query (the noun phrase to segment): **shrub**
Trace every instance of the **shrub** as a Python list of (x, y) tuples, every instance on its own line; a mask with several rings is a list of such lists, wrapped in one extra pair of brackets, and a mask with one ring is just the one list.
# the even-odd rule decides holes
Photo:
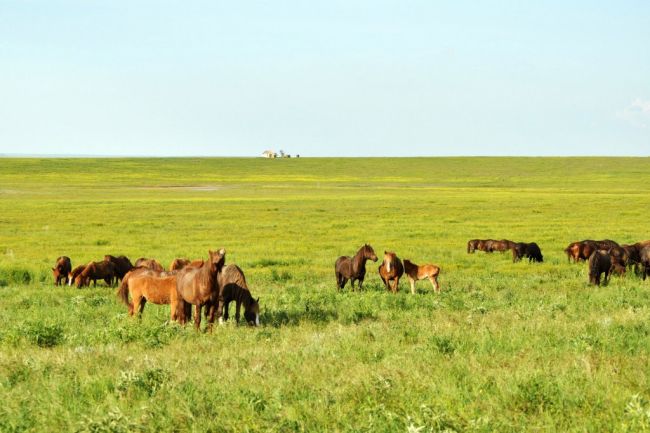
[(59, 344), (64, 339), (64, 334), (62, 326), (58, 324), (50, 324), (38, 322), (27, 325), (25, 335), (32, 343), (45, 348), (53, 347)]

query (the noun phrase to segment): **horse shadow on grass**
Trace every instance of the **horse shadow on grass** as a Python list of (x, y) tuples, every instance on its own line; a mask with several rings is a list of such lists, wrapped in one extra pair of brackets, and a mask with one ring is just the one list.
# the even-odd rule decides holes
[(343, 324), (357, 324), (363, 321), (369, 320), (373, 321), (378, 319), (377, 314), (371, 311), (366, 311), (362, 309), (344, 309), (340, 310), (323, 308), (318, 306), (309, 306), (308, 304), (301, 310), (296, 309), (284, 310), (266, 309), (262, 311), (260, 319), (263, 326), (268, 326), (276, 328), (291, 326), (298, 326), (305, 323), (319, 324), (322, 325), (334, 322), (339, 322)]

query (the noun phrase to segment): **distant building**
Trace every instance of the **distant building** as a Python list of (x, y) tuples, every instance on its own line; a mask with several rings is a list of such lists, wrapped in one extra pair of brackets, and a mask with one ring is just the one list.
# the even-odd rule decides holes
[(275, 156), (277, 156), (275, 152), (271, 150), (267, 150), (262, 153), (263, 158), (264, 157), (266, 158), (270, 158), (272, 159), (277, 157)]

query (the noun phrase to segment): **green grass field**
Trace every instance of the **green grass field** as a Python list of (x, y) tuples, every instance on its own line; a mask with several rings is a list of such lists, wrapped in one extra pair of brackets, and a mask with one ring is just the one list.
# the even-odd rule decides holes
[[(631, 432), (650, 431), (650, 283), (630, 274), (601, 287), (588, 286), (586, 264), (569, 264), (562, 250), (571, 240), (608, 238), (627, 243), (650, 238), (650, 158), (535, 158), (299, 159), (0, 159), (0, 432), (44, 431), (349, 432)], [(174, 257), (206, 258), (208, 250), (224, 246), (228, 261), (244, 268), (253, 296), (261, 296), (261, 328), (226, 325), (209, 334), (168, 322), (168, 307), (147, 305), (141, 320), (128, 317), (113, 288), (54, 288), (50, 268), (58, 255), (68, 255), (76, 265), (111, 254), (154, 257), (167, 266)], [(405, 278), (397, 295), (386, 293), (371, 262), (363, 292), (336, 292), (333, 265), (339, 255), (352, 255), (366, 241), (380, 254), (389, 249), (417, 263), (435, 263), (441, 267), (441, 295), (434, 294), (428, 281), (419, 282), (417, 295), (410, 295)], [(466, 240), (478, 237), (538, 242), (546, 259), (543, 264), (512, 263), (510, 254), (466, 254)]]

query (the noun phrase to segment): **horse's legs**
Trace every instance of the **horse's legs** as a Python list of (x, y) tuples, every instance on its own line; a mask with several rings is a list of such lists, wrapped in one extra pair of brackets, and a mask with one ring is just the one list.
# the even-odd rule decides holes
[(226, 302), (228, 303), (224, 303), (223, 318), (224, 321), (227, 321), (229, 317), (229, 306), (230, 302)]
[(411, 288), (411, 294), (415, 294), (416, 293), (415, 288), (415, 282), (414, 278), (409, 277), (409, 280)]
[(433, 288), (436, 293), (440, 293), (440, 290), (438, 282), (436, 277), (434, 276), (430, 276), (429, 279), (432, 284)]
[(341, 281), (340, 288), (343, 289), (346, 284), (348, 280), (347, 278), (343, 277), (341, 277)]
[(397, 293), (398, 289), (399, 277), (396, 277), (394, 280), (394, 284), (393, 293)]
[(355, 279), (353, 276), (350, 280), (351, 284), (351, 290), (354, 291), (354, 285)]
[(201, 304), (196, 304), (195, 307), (195, 316), (194, 321), (195, 327), (198, 331), (200, 329), (201, 317)]
[(235, 324), (238, 325), (240, 320), (240, 313), (241, 303), (238, 299), (236, 302)]
[(208, 324), (208, 328), (211, 333), (213, 326), (213, 324), (215, 319), (215, 315), (217, 308), (214, 303), (215, 302), (210, 302), (208, 307), (209, 311)]
[(359, 282), (358, 287), (360, 291), (362, 290), (362, 286), (363, 284), (364, 278), (359, 278)]

